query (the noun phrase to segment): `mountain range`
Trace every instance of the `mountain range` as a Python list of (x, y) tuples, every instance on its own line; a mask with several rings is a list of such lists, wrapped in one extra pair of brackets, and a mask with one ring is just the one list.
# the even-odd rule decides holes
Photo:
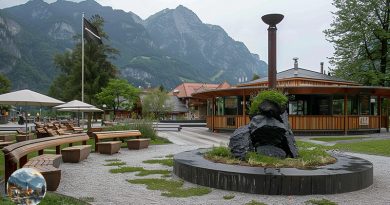
[(211, 82), (216, 83), (226, 81), (232, 84), (238, 83), (240, 79), (250, 79), (255, 73), (265, 77), (267, 64), (260, 60), (259, 56), (251, 53), (243, 43), (233, 39), (219, 26), (203, 23), (193, 11), (181, 5), (174, 9), (165, 9), (144, 20), (132, 12), (127, 12), (100, 5), (93, 0), (88, 0), (77, 3), (69, 1), (61, 0), (49, 4), (41, 0), (31, 0), (24, 4), (0, 10), (0, 72), (5, 74), (13, 83), (13, 89), (27, 88), (46, 93), (52, 81), (60, 72), (53, 62), (54, 55), (72, 49), (75, 44), (74, 36), (81, 34), (81, 20), (83, 11), (87, 17), (97, 14), (103, 17), (105, 21), (104, 31), (109, 35), (109, 41), (104, 41), (119, 50), (120, 54), (114, 62), (120, 70), (120, 76), (136, 86), (151, 87), (162, 85), (167, 88), (172, 88), (183, 82)]

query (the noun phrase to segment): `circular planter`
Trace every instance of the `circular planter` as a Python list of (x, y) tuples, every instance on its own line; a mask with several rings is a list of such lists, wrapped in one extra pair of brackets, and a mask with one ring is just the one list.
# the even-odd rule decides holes
[(332, 154), (337, 159), (336, 163), (315, 168), (309, 169), (285, 168), (269, 168), (232, 165), (217, 163), (207, 160), (203, 157), (203, 153), (208, 149), (200, 149), (179, 153), (174, 156), (174, 173), (179, 177), (189, 182), (203, 186), (226, 190), (257, 194), (276, 195), (302, 195), (325, 194), (334, 194), (355, 191), (369, 187), (373, 182), (373, 166), (371, 162), (363, 159), (351, 156), (339, 154)]

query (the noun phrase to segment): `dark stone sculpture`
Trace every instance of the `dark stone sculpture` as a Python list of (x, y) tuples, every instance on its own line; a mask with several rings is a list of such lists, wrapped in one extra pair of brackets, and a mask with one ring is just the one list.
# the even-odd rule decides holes
[(289, 126), (288, 117), (285, 107), (281, 107), (276, 103), (269, 101), (263, 101), (259, 106), (259, 113), (251, 118), (250, 124), (239, 128), (231, 135), (229, 146), (233, 155), (238, 158), (244, 159), (247, 152), (254, 151), (264, 155), (282, 158), (289, 157), (294, 158), (298, 156), (298, 151), (296, 147), (294, 136)]
[(246, 125), (236, 129), (232, 136), (231, 136), (229, 145), (231, 148), (232, 155), (239, 159), (244, 160), (247, 152), (252, 150), (254, 149), (250, 138), (250, 134), (249, 125)]

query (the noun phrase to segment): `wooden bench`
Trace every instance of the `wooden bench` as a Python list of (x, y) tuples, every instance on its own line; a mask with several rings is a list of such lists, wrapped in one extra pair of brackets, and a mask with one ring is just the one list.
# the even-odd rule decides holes
[(107, 139), (111, 139), (115, 140), (119, 138), (128, 138), (132, 137), (139, 138), (141, 135), (140, 131), (136, 130), (127, 130), (125, 131), (116, 131), (98, 132), (94, 132), (90, 133), (90, 137), (93, 137), (95, 140), (95, 152), (98, 152), (99, 150), (99, 146), (96, 144), (100, 142), (100, 140)]
[(46, 180), (47, 188), (48, 191), (55, 191), (58, 187), (60, 182), (61, 176), (61, 171), (59, 168), (61, 161), (61, 155), (57, 155), (45, 154), (30, 159), (23, 167), (24, 168), (33, 168), (40, 172)]
[(9, 134), (7, 135), (8, 134), (2, 135), (4, 134), (0, 135), (0, 140), (4, 141), (2, 142), (10, 141), (14, 141), (15, 140), (15, 136)]
[(127, 141), (128, 150), (129, 149), (133, 149), (137, 150), (147, 148), (149, 146), (150, 140), (151, 139), (131, 139)]
[(91, 151), (91, 145), (82, 145), (78, 146), (69, 147), (62, 149), (62, 158), (63, 162), (68, 163), (77, 163), (87, 158), (89, 155)]
[(100, 154), (107, 154), (111, 155), (115, 153), (118, 153), (121, 147), (121, 141), (109, 141), (107, 142), (100, 142), (96, 145), (98, 150)]
[(37, 151), (39, 155), (43, 155), (44, 149), (52, 147), (56, 147), (56, 153), (57, 155), (61, 154), (60, 146), (63, 144), (69, 144), (71, 147), (73, 143), (80, 142), (84, 145), (86, 145), (86, 141), (90, 138), (85, 134), (74, 134), (70, 135), (56, 136), (43, 138), (30, 140), (17, 143), (4, 147), (2, 150), (4, 154), (5, 162), (5, 177), (4, 175), (5, 182), (5, 186), (8, 179), (12, 173), (18, 169), (18, 165), (22, 167), (27, 164), (28, 160), (27, 155), (30, 153)]
[(34, 139), (33, 138), (33, 134), (32, 133), (30, 134), (20, 134), (16, 135), (16, 141), (19, 142), (30, 140)]

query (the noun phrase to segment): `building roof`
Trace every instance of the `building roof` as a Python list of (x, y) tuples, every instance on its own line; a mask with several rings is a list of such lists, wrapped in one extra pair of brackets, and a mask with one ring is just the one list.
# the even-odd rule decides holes
[(192, 95), (193, 93), (202, 91), (220, 88), (228, 88), (231, 86), (226, 82), (225, 82), (221, 84), (217, 84), (197, 83), (183, 83), (179, 85), (175, 88), (168, 94), (173, 95), (174, 95), (180, 98), (192, 97)]
[[(301, 68), (290, 68), (290, 69), (277, 73), (277, 80), (281, 80), (291, 78), (305, 78), (318, 80), (327, 81), (333, 81), (340, 82), (351, 83), (358, 84), (355, 82), (349, 81), (333, 76), (328, 75), (318, 72)], [(267, 82), (268, 80), (268, 76), (252, 81), (248, 82), (238, 85), (239, 86), (249, 85), (256, 84), (262, 82)]]

